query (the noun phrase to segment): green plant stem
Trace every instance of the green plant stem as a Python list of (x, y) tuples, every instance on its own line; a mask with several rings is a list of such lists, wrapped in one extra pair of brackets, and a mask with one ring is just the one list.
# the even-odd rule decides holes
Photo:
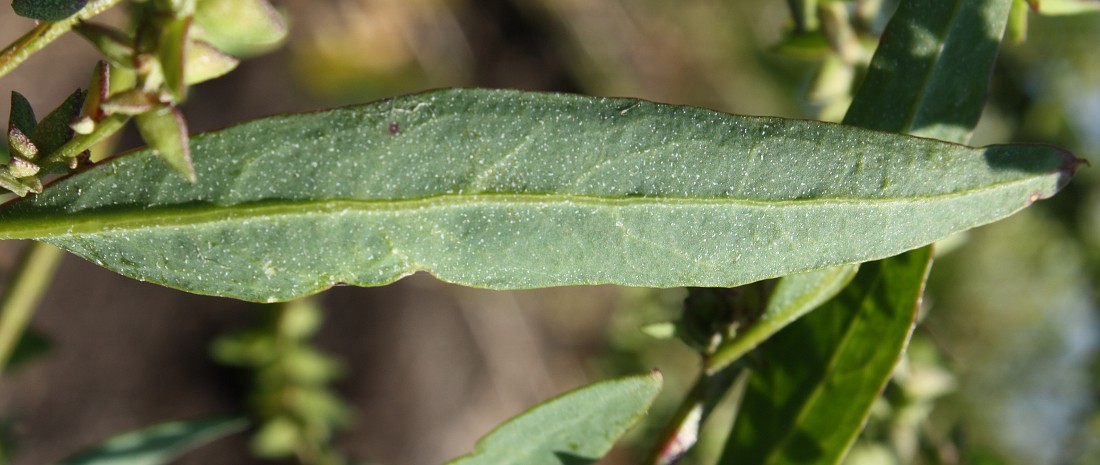
[(70, 30), (77, 22), (90, 18), (108, 9), (122, 0), (93, 0), (73, 16), (61, 21), (40, 23), (30, 31), (0, 51), (0, 78), (17, 67), (34, 53), (42, 49), (51, 42)]
[(741, 364), (735, 363), (713, 373), (702, 371), (691, 389), (681, 402), (656, 444), (658, 445), (642, 463), (649, 465), (673, 465), (679, 462), (685, 453), (692, 448), (697, 441), (701, 427), (727, 392), (733, 391), (734, 398), (741, 399), (748, 376)]
[(63, 254), (61, 250), (51, 245), (39, 242), (33, 242), (26, 249), (20, 262), (13, 272), (12, 277), (0, 300), (0, 373), (2, 373), (11, 354), (24, 331), (51, 280)]
[(41, 165), (43, 172), (51, 172), (60, 168), (67, 167), (71, 159), (75, 157), (118, 132), (130, 118), (130, 116), (115, 114), (107, 117), (96, 124), (96, 128), (90, 133), (85, 135), (77, 135), (43, 160)]

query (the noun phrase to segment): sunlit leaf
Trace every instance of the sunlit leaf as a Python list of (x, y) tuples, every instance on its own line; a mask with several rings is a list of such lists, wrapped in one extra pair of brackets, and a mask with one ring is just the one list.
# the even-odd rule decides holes
[(867, 75), (856, 94), (844, 123), (869, 128), (960, 142), (967, 141), (979, 119), (987, 97), (990, 73), (995, 62), (1013, 0), (946, 0), (933, 2), (915, 1), (902, 1), (894, 15), (872, 61)]
[(942, 238), (951, 233), (999, 219), (1059, 190), (1079, 161), (1057, 148), (1032, 145), (1006, 145), (975, 148), (824, 123), (727, 115), (706, 110), (636, 101), (513, 91), (449, 90), (404, 97), (364, 106), (260, 120), (191, 139), (198, 182), (192, 185), (161, 166), (150, 150), (131, 153), (55, 183), (45, 194), (0, 208), (0, 237), (44, 239), (128, 276), (202, 293), (256, 300), (285, 300), (322, 290), (338, 282), (379, 286), (421, 269), (447, 281), (490, 288), (524, 288), (579, 284), (614, 283), (637, 286), (733, 286), (766, 278), (889, 256)]
[(618, 439), (646, 413), (662, 387), (662, 379), (660, 373), (654, 373), (598, 382), (570, 392), (541, 404), (511, 419), (477, 442), (474, 453), (450, 461), (447, 465), (583, 465), (593, 463), (607, 453)]

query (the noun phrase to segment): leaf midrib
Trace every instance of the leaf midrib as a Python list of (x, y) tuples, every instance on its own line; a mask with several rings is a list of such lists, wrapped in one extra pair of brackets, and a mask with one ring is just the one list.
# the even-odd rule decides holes
[(777, 200), (757, 200), (722, 197), (609, 197), (560, 194), (447, 194), (411, 199), (383, 199), (379, 200), (347, 199), (264, 200), (229, 204), (195, 202), (146, 208), (131, 206), (107, 206), (74, 212), (55, 211), (37, 214), (33, 217), (0, 219), (0, 239), (38, 239), (62, 236), (186, 226), (226, 221), (262, 218), (337, 214), (352, 212), (397, 213), (433, 209), (496, 205), (503, 207), (577, 205), (604, 208), (651, 206), (741, 206), (755, 208), (809, 207), (816, 206), (906, 204), (933, 201), (942, 201), (1033, 182), (1037, 179), (1033, 177), (992, 184), (978, 188), (925, 196), (886, 198), (824, 198)]

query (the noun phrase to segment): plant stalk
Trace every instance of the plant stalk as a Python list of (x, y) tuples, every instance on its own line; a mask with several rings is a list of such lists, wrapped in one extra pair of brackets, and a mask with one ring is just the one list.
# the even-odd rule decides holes
[(675, 465), (696, 444), (702, 426), (726, 393), (732, 391), (739, 404), (748, 379), (748, 373), (740, 363), (734, 363), (712, 374), (702, 371), (691, 389), (682, 401), (660, 437), (656, 447), (642, 463), (648, 465)]
[(131, 117), (127, 115), (114, 114), (107, 117), (96, 124), (96, 128), (89, 134), (75, 136), (42, 161), (41, 165), (43, 172), (52, 172), (56, 169), (67, 167), (70, 161), (75, 157), (118, 132)]
[(24, 252), (20, 262), (14, 270), (11, 279), (0, 300), (0, 373), (2, 373), (17, 343), (24, 332), (38, 304), (48, 287), (63, 254), (61, 250), (51, 245), (39, 242), (32, 242)]
[(17, 67), (29, 57), (68, 31), (78, 22), (92, 17), (108, 9), (122, 0), (93, 0), (77, 13), (66, 19), (54, 22), (43, 22), (18, 39), (0, 51), (0, 77), (4, 76)]

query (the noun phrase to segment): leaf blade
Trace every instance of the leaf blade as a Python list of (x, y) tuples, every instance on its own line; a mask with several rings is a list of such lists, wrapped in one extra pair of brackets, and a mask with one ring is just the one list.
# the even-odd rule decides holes
[(195, 292), (262, 301), (285, 300), (322, 290), (337, 282), (378, 286), (423, 269), (451, 282), (491, 288), (521, 288), (606, 283), (656, 287), (736, 285), (781, 275), (889, 256), (1007, 215), (1057, 191), (1077, 165), (1075, 157), (1045, 146), (993, 146), (979, 149), (823, 123), (737, 116), (639, 101), (506, 91), (452, 90), (409, 96), (365, 106), (261, 120), (190, 140), (198, 183), (193, 185), (158, 166), (148, 150), (121, 157), (52, 185), (44, 194), (0, 208), (0, 237), (44, 239), (124, 274)]
[(830, 464), (839, 462), (862, 428), (865, 417), (877, 395), (889, 378), (912, 329), (919, 301), (931, 262), (931, 247), (925, 247), (898, 256), (862, 265), (853, 282), (832, 301), (775, 335), (762, 348), (765, 364), (753, 373), (737, 419), (719, 464), (752, 463), (761, 465), (799, 463)]
[(552, 465), (593, 463), (607, 453), (618, 439), (646, 413), (662, 387), (662, 377), (658, 371), (647, 374), (598, 382), (567, 393), (543, 403), (509, 420), (478, 441), (474, 453), (449, 461), (446, 465)]
[(868, 74), (860, 86), (844, 120), (845, 124), (959, 142), (968, 140), (981, 115), (988, 92), (989, 78), (994, 66), (1011, 7), (1012, 1), (985, 1), (951, 0), (939, 2), (902, 1), (899, 5), (872, 60)]
[(169, 463), (177, 457), (187, 451), (230, 434), (242, 431), (247, 427), (247, 421), (241, 418), (205, 418), (193, 420), (166, 422), (115, 436), (87, 450), (62, 461), (56, 465), (160, 465)]

